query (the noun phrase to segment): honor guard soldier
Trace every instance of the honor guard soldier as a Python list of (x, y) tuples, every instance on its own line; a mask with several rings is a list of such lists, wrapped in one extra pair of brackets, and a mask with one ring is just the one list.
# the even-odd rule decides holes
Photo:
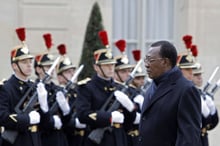
[(201, 97), (202, 113), (202, 123), (201, 134), (201, 138), (202, 146), (209, 146), (208, 135), (207, 131), (214, 129), (217, 125), (219, 121), (219, 119), (217, 109), (214, 102), (214, 98), (209, 95), (201, 90), (201, 88), (203, 84), (203, 80), (202, 75), (203, 71), (201, 67), (201, 64), (198, 63), (197, 66), (197, 68), (193, 69), (193, 80), (192, 80), (196, 87), (199, 89)]
[[(196, 63), (196, 68), (193, 69), (193, 76), (192, 80), (195, 85), (198, 89), (200, 94), (201, 99), (202, 123), (201, 134), (201, 138), (202, 146), (209, 146), (208, 135), (207, 131), (214, 129), (217, 125), (219, 121), (219, 119), (217, 109), (214, 102), (214, 93), (216, 92), (215, 85), (214, 87), (211, 91), (211, 93), (209, 93), (206, 89), (204, 90), (202, 89), (203, 83), (203, 79), (202, 75), (204, 71), (203, 70), (201, 65), (197, 60)], [(197, 57), (198, 53), (197, 46), (192, 44), (191, 49), (193, 56)], [(215, 75), (216, 72), (212, 72), (215, 73), (212, 75)], [(210, 84), (209, 82), (208, 85)], [(218, 86), (217, 83), (216, 85)]]
[(28, 111), (22, 110), (22, 112), (16, 113), (15, 108), (20, 101), (25, 96), (26, 101), (22, 106), (23, 110), (27, 104), (29, 98), (33, 92), (32, 91), (33, 82), (30, 81), (29, 78), (31, 76), (33, 69), (32, 61), (33, 57), (29, 52), (27, 46), (24, 41), (25, 41), (25, 28), (17, 28), (16, 31), (19, 38), (22, 42), (22, 44), (13, 48), (11, 52), (11, 66), (14, 72), (12, 76), (9, 78), (0, 91), (0, 123), (4, 128), (2, 136), (3, 137), (2, 146), (12, 146), (10, 145), (17, 146), (41, 146), (41, 141), (38, 129), (38, 125), (40, 122), (40, 115), (35, 109)]
[[(124, 119), (125, 118), (124, 114), (117, 109), (121, 109), (121, 107), (117, 108), (111, 107), (116, 100), (114, 96), (114, 92), (116, 89), (116, 85), (113, 79), (114, 75), (116, 61), (115, 60), (110, 49), (106, 47), (106, 48), (98, 50), (94, 52), (94, 59), (95, 57), (94, 68), (96, 73), (89, 82), (83, 85), (79, 86), (77, 101), (77, 112), (80, 122), (84, 123), (90, 128), (91, 132), (89, 132), (88, 137), (85, 142), (85, 146), (98, 146), (96, 145), (104, 146), (102, 145), (109, 146), (127, 146), (127, 137), (125, 131), (123, 127)], [(98, 33), (105, 38), (103, 42), (108, 42), (106, 38), (107, 38), (107, 34), (104, 30)], [(94, 130), (98, 130), (98, 133), (93, 135), (94, 137), (91, 136)], [(103, 45), (108, 46), (108, 43)]]
[[(62, 115), (64, 114), (52, 113), (51, 114), (50, 109), (54, 102), (56, 102), (56, 92), (62, 89), (52, 81), (53, 73), (54, 75), (54, 70), (52, 70), (52, 73), (44, 83), (40, 83), (47, 77), (49, 69), (50, 70), (53, 65), (55, 61), (54, 57), (55, 56), (50, 53), (49, 52), (52, 46), (52, 41), (51, 34), (48, 33), (43, 35), (47, 49), (46, 53), (39, 54), (35, 56), (35, 61), (34, 65), (35, 69), (35, 73), (38, 77), (36, 82), (39, 82), (37, 89), (38, 93), (38, 98), (40, 106), (40, 108), (42, 112), (42, 128), (43, 126), (41, 133), (42, 142), (42, 146), (46, 146), (50, 145), (57, 146), (68, 146), (67, 138), (62, 129)], [(63, 115), (67, 115), (69, 112), (69, 105), (64, 99), (62, 103), (66, 106), (62, 109), (65, 114)]]
[(122, 54), (116, 57), (115, 57), (117, 64), (116, 62), (115, 69), (115, 81), (118, 85), (119, 86), (117, 91), (115, 93), (117, 99), (121, 99), (118, 101), (126, 108), (122, 111), (124, 111), (125, 115), (129, 115), (131, 116), (126, 116), (125, 121), (129, 121), (124, 123), (124, 129), (126, 130), (128, 138), (128, 145), (130, 145), (132, 146), (137, 144), (137, 138), (139, 133), (138, 130), (138, 124), (140, 120), (140, 113), (135, 111), (138, 109), (136, 107), (134, 111), (129, 108), (133, 106), (127, 106), (130, 104), (125, 104), (131, 102), (134, 106), (135, 103), (133, 103), (134, 97), (136, 97), (138, 94), (136, 90), (131, 86), (131, 84), (126, 85), (127, 87), (127, 91), (123, 93), (123, 92), (120, 91), (120, 88), (123, 88), (126, 81), (129, 78), (130, 74), (134, 67), (134, 65), (130, 64), (129, 60), (125, 52), (126, 46), (126, 41), (124, 40), (118, 40), (115, 44)]
[[(122, 100), (120, 102), (127, 110), (124, 111), (125, 115), (130, 115), (131, 118), (126, 118), (126, 121), (130, 121), (124, 123), (124, 127), (127, 133), (128, 139), (128, 145), (133, 146), (137, 145), (137, 142), (139, 134), (138, 127), (140, 120), (140, 111), (139, 104), (140, 104), (142, 104), (144, 97), (138, 93), (137, 89), (133, 87), (131, 83), (130, 85), (129, 83), (127, 91), (126, 90), (125, 94), (120, 91), (116, 91), (117, 93), (116, 97)], [(115, 69), (115, 79), (116, 83), (117, 83), (123, 87), (125, 85), (123, 85), (128, 79), (131, 72), (134, 67), (134, 65), (130, 64), (126, 54), (125, 55), (126, 44), (125, 40), (118, 40), (115, 44), (120, 51), (121, 53), (121, 55), (117, 57), (115, 57), (116, 61), (117, 61)], [(137, 105), (135, 109), (136, 110), (131, 111), (125, 103), (126, 103), (128, 99), (132, 101), (129, 101), (134, 104), (136, 103)], [(135, 78), (135, 76), (134, 79), (130, 82), (133, 82)], [(134, 76), (136, 75), (137, 71)], [(139, 103), (138, 105), (137, 100)], [(138, 62), (140, 60), (139, 58)], [(138, 69), (139, 70), (140, 66)]]
[[(71, 60), (70, 59), (66, 54), (66, 47), (64, 44), (60, 44), (58, 47), (59, 53), (63, 56), (57, 66), (57, 78), (60, 85), (62, 87), (66, 90), (67, 90), (65, 94), (68, 101), (70, 105), (71, 109), (70, 116), (72, 117), (67, 121), (66, 125), (64, 122), (64, 127), (63, 127), (67, 136), (69, 146), (83, 146), (84, 137), (86, 125), (82, 123), (81, 124), (79, 120), (76, 116), (76, 112), (75, 108), (77, 95), (77, 81), (71, 81), (72, 77), (73, 78), (76, 68), (76, 66), (72, 64)], [(72, 85), (68, 85), (69, 83), (70, 81)], [(68, 88), (67, 86), (73, 86)]]

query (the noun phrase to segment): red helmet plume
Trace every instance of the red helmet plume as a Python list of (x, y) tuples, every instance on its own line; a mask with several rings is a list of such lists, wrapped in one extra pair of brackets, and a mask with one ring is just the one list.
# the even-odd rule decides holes
[(135, 49), (137, 50), (133, 50), (132, 53), (135, 61), (139, 61), (141, 58), (141, 50)]
[(126, 41), (122, 39), (120, 41), (119, 39), (116, 43), (115, 41), (115, 44), (120, 51), (121, 52), (123, 52), (121, 53), (125, 52), (126, 46)]
[(103, 44), (103, 45), (107, 47), (109, 45), (107, 32), (104, 30), (100, 31), (99, 32), (99, 36)]
[(25, 41), (26, 36), (25, 35), (25, 28), (23, 27), (19, 28), (17, 28), (16, 31), (18, 37), (20, 41), (23, 41), (21, 42)]
[(184, 37), (182, 38), (184, 42), (187, 49), (190, 49), (192, 44), (192, 36), (190, 35), (184, 35), (186, 36), (182, 36)]
[(57, 48), (59, 52), (60, 55), (65, 55), (66, 53), (66, 48), (65, 44), (60, 44)]
[(51, 34), (49, 33), (45, 34), (43, 36), (45, 43), (45, 44), (48, 50), (52, 47), (52, 41)]

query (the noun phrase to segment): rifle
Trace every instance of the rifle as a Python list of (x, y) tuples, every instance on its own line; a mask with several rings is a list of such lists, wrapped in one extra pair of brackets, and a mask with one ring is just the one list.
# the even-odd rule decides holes
[[(92, 130), (88, 136), (88, 138), (97, 144), (100, 144), (104, 135), (104, 132), (108, 130), (112, 131), (111, 130), (113, 129), (110, 127), (107, 127), (103, 128), (99, 128)], [(142, 62), (142, 60), (140, 60), (135, 67), (129, 76), (129, 77), (124, 84), (124, 86), (121, 90), (122, 92), (126, 92), (128, 88), (128, 86), (130, 83), (134, 78), (134, 76), (138, 68)], [(108, 108), (107, 112), (111, 112), (119, 108), (120, 107), (120, 103), (116, 100), (115, 100), (112, 105)], [(105, 110), (109, 104), (114, 95), (114, 93), (112, 93), (105, 103), (101, 108), (100, 110), (105, 111)]]
[(213, 100), (214, 98), (214, 94), (216, 93), (220, 86), (220, 79), (216, 82), (215, 86), (211, 89), (211, 92), (206, 92), (207, 96), (208, 94)]
[[(66, 86), (64, 86), (66, 87), (62, 89), (63, 94), (64, 92), (65, 98), (69, 90), (75, 88), (76, 84), (76, 82), (75, 82), (80, 73), (84, 67), (84, 65), (81, 65), (74, 74), (72, 78), (70, 79), (72, 80), (68, 80), (68, 82)], [(52, 114), (56, 113), (59, 107), (59, 106), (56, 100), (54, 101), (56, 102), (54, 102), (49, 110)], [(75, 102), (71, 104), (70, 109), (71, 109), (75, 106)], [(57, 93), (56, 91), (55, 95)]]
[(219, 66), (217, 66), (212, 74), (206, 84), (203, 89), (203, 92), (206, 93), (210, 87), (212, 79), (213, 79), (219, 68)]

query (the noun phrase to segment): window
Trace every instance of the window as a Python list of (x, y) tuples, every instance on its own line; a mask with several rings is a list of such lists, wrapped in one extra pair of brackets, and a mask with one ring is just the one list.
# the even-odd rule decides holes
[[(147, 48), (153, 41), (164, 39), (172, 41), (173, 39), (174, 17), (174, 0), (123, 0), (117, 1), (119, 0), (113, 0), (113, 30), (112, 35), (113, 39), (113, 43), (120, 39), (125, 39), (127, 43), (126, 52), (132, 64), (134, 61), (131, 51), (135, 49), (141, 49), (143, 54), (145, 54)], [(114, 54), (120, 54), (120, 52), (116, 49), (114, 45), (112, 45)], [(142, 55), (142, 59), (143, 57), (144, 55)]]

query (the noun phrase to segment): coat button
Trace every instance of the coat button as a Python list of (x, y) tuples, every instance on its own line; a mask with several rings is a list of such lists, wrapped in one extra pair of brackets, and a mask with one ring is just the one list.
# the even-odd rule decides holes
[(140, 136), (139, 135), (138, 141), (141, 142), (142, 141), (142, 137)]
[(146, 119), (144, 115), (142, 118), (142, 121), (145, 121)]

